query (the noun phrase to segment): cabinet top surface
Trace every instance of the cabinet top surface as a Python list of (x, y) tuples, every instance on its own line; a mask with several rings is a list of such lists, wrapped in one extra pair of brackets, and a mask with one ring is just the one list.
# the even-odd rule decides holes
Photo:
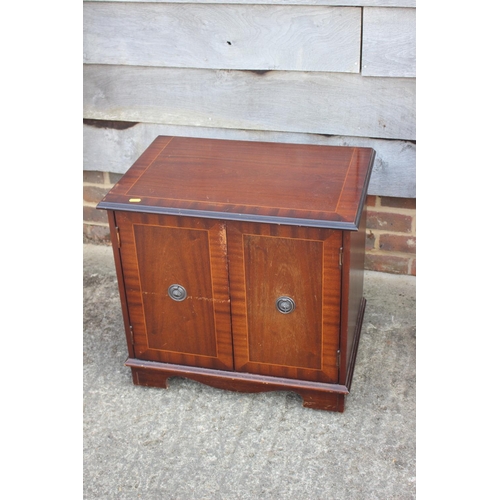
[(160, 136), (154, 141), (97, 206), (104, 209), (136, 211), (285, 224), (308, 225), (345, 229), (356, 229), (366, 193), (375, 153), (369, 148), (291, 144)]

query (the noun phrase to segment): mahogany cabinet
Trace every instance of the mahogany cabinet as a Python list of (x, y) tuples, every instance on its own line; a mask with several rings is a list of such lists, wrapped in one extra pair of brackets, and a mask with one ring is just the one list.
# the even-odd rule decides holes
[(365, 306), (363, 283), (366, 193), (375, 154), (370, 148), (303, 145), (159, 136), (97, 206), (108, 212), (129, 355), (126, 365), (131, 368), (134, 384), (166, 388), (169, 376), (183, 376), (219, 388), (245, 392), (285, 390), (300, 394), (306, 407), (343, 412), (345, 396), (349, 393)]

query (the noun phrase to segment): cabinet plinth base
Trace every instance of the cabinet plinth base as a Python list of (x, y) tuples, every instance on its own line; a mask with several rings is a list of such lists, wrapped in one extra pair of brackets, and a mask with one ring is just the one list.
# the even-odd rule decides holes
[(349, 392), (346, 386), (335, 384), (330, 384), (296, 380), (217, 370), (155, 362), (129, 358), (125, 365), (131, 368), (134, 384), (143, 386), (152, 387), (166, 388), (168, 384), (168, 378), (175, 376), (188, 378), (215, 388), (234, 391), (251, 393), (275, 391), (290, 391), (296, 393), (302, 397), (304, 407), (340, 412), (344, 411), (344, 399)]
[(349, 366), (347, 373), (347, 385), (325, 383), (266, 376), (247, 373), (211, 369), (130, 358), (124, 364), (132, 369), (133, 384), (147, 387), (168, 388), (168, 378), (176, 376), (191, 379), (215, 388), (240, 392), (252, 393), (276, 391), (288, 391), (296, 393), (302, 397), (304, 407), (321, 410), (340, 412), (344, 412), (345, 397), (349, 394), (359, 342), (366, 303), (363, 297), (360, 302)]
[(353, 346), (347, 377), (347, 385), (322, 383), (258, 375), (246, 373), (210, 369), (129, 358), (124, 365), (132, 369), (133, 384), (147, 387), (168, 388), (168, 378), (175, 376), (187, 378), (215, 388), (240, 392), (252, 393), (276, 391), (288, 391), (296, 393), (302, 397), (304, 407), (321, 410), (340, 412), (344, 412), (345, 397), (349, 394), (360, 337), (366, 303), (366, 299), (361, 298), (355, 330)]

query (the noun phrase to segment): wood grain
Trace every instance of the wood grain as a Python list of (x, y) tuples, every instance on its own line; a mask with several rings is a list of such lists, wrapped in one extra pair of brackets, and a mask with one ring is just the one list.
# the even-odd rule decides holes
[[(136, 358), (232, 370), (233, 365), (229, 305), (225, 228), (221, 222), (205, 219), (181, 218), (144, 214), (115, 212), (115, 216), (121, 239), (120, 252), (130, 321), (133, 329), (134, 350)], [(168, 287), (173, 284), (180, 284), (186, 289), (188, 296), (183, 302), (177, 302), (168, 297)]]
[(361, 8), (341, 8), (297, 6), (249, 5), (212, 5), (152, 3), (85, 3), (83, 11), (84, 35), (83, 39), (84, 63), (223, 69), (354, 72), (360, 72)]
[(363, 296), (364, 280), (364, 267), (366, 232), (366, 207), (364, 205), (361, 218), (359, 230), (355, 232), (343, 232), (342, 298), (343, 296), (341, 316), (341, 338), (340, 347), (341, 353), (340, 382), (350, 387), (350, 382), (353, 372), (365, 304), (365, 300)]
[(107, 212), (110, 231), (110, 235), (113, 251), (114, 262), (115, 266), (122, 313), (124, 329), (129, 357), (135, 357), (134, 346), (131, 329), (130, 328), (131, 323), (129, 313), (127, 301), (127, 295), (124, 280), (122, 262), (119, 246), (119, 240), (115, 215), (114, 211), (109, 211)]
[(355, 230), (359, 220), (359, 205), (366, 195), (367, 185), (374, 158), (374, 151), (366, 148), (357, 148), (218, 140), (159, 136), (152, 144), (151, 151), (140, 157), (127, 173), (99, 204), (98, 208), (183, 215), (282, 224), (287, 224)]
[(124, 364), (131, 368), (134, 384), (142, 386), (164, 388), (168, 387), (168, 378), (175, 376), (185, 377), (207, 385), (221, 389), (247, 393), (277, 391), (290, 391), (299, 394), (303, 399), (303, 407), (340, 412), (344, 411), (345, 398), (349, 391), (344, 385), (297, 380), (244, 373), (230, 372), (178, 365), (146, 361), (130, 358)]
[(363, 50), (362, 73), (365, 76), (392, 77), (416, 77), (416, 9), (366, 8), (363, 14)]
[[(416, 7), (416, 0), (197, 0), (196, 3), (207, 4), (255, 4), (278, 5), (308, 5), (353, 6), (358, 6), (362, 7), (367, 6), (396, 7)], [(111, 2), (120, 3), (124, 2), (143, 3), (169, 3), (192, 4), (194, 0), (82, 0), (87, 3), (100, 2)]]
[[(245, 372), (304, 380), (334, 382), (338, 381), (337, 351), (339, 347), (340, 315), (340, 271), (338, 258), (342, 237), (341, 232), (310, 228), (229, 222), (228, 227), (228, 250), (230, 254), (231, 300), (235, 370)], [(296, 302), (296, 309), (291, 313), (285, 315), (277, 311), (275, 303), (279, 296), (289, 296)]]
[[(113, 243), (130, 357), (126, 364), (131, 367), (134, 384), (165, 388), (170, 376), (185, 376), (214, 387), (248, 392), (291, 390), (300, 394), (306, 407), (342, 412), (352, 379), (365, 305), (362, 295), (366, 191), (375, 154), (372, 149), (158, 136), (97, 207), (108, 209)], [(285, 296), (294, 301), (295, 308), (288, 314), (278, 311), (277, 298)], [(167, 293), (173, 283), (186, 288), (186, 296), (179, 302)], [(319, 211), (329, 214), (328, 226), (315, 227)], [(342, 230), (331, 226), (331, 218), (343, 220)], [(259, 217), (252, 223), (246, 218)], [(226, 215), (219, 220), (214, 215)]]
[(84, 65), (84, 118), (254, 130), (272, 130), (410, 140), (415, 140), (415, 80), (407, 78), (367, 78), (357, 74), (312, 72), (289, 72), (271, 71), (264, 74), (248, 71), (167, 68), (103, 65)]

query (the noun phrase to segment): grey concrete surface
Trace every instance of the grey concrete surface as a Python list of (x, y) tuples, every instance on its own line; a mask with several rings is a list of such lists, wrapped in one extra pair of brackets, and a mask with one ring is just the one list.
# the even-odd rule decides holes
[(416, 498), (415, 445), (416, 415), (415, 377), (415, 277), (366, 272), (365, 293), (367, 305), (351, 392), (347, 399), (345, 412), (341, 414), (303, 408), (300, 396), (285, 392), (246, 394), (223, 391), (181, 378), (172, 378), (168, 390), (133, 386), (129, 369), (123, 365), (127, 355), (117, 286), (111, 249), (105, 246), (84, 245), (84, 290), (83, 375), (84, 499), (233, 500), (289, 499), (298, 500), (403, 500)]

